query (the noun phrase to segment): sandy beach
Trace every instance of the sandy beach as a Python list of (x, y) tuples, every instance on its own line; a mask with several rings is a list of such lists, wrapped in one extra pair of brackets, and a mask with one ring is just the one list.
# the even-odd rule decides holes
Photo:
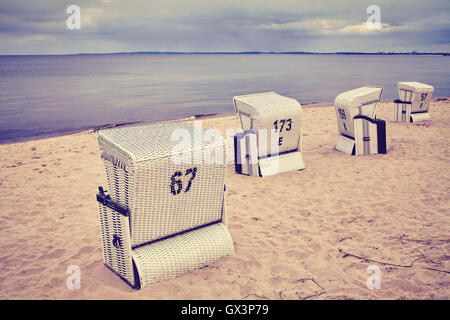
[[(349, 156), (335, 150), (337, 135), (336, 115), (333, 106), (312, 106), (303, 108), (302, 128), (305, 170), (285, 173), (265, 178), (250, 177), (236, 174), (233, 165), (228, 165), (226, 174), (228, 225), (235, 247), (235, 255), (223, 258), (204, 268), (136, 290), (131, 288), (103, 265), (96, 194), (98, 186), (107, 184), (104, 168), (99, 155), (95, 132), (91, 131), (0, 146), (0, 299), (296, 299), (450, 299), (450, 99), (434, 98), (430, 107), (431, 121), (420, 123), (393, 123), (393, 102), (383, 102), (378, 109), (378, 117), (387, 121), (387, 155)], [(204, 129), (216, 128), (222, 131), (239, 128), (238, 118), (234, 116), (202, 118)], [(79, 266), (81, 273), (81, 289), (69, 289), (66, 284), (68, 266)], [(372, 265), (379, 266), (381, 273), (381, 288), (370, 290), (366, 284), (369, 275), (366, 269)]]

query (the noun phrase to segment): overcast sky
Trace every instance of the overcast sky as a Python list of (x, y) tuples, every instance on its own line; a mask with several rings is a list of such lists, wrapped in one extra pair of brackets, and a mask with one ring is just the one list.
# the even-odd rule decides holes
[[(69, 0), (0, 0), (0, 54), (51, 54), (138, 51), (312, 51), (316, 52), (361, 51), (369, 52), (390, 51), (450, 52), (450, 0), (402, 0), (396, 1), (370, 0), (331, 1), (327, 0), (191, 0)], [(65, 9), (73, 4), (81, 8), (81, 30), (69, 30), (66, 26), (66, 21), (69, 16)], [(381, 30), (368, 29), (366, 22), (369, 16), (367, 9), (371, 4), (380, 7)]]

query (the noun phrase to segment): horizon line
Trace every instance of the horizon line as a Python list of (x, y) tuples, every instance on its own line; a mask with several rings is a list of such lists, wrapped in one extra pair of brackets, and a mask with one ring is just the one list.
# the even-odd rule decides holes
[(0, 54), (0, 56), (63, 56), (86, 55), (120, 55), (133, 54), (137, 55), (166, 54), (199, 54), (197, 55), (206, 54), (281, 54), (295, 54), (300, 55), (304, 54), (317, 55), (439, 55), (446, 56), (450, 55), (450, 52), (419, 52), (415, 51), (405, 52), (385, 51), (375, 52), (342, 51), (332, 52), (320, 52), (298, 51), (131, 51), (129, 52), (126, 51), (122, 52), (82, 53), (42, 54)]

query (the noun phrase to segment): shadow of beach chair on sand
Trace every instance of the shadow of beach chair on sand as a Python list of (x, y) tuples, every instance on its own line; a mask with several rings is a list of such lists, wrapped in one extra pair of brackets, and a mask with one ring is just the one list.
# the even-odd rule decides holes
[[(134, 288), (139, 289), (148, 284), (173, 277), (178, 275), (210, 264), (222, 257), (234, 253), (233, 243), (226, 225), (225, 194), (225, 145), (222, 137), (207, 140), (192, 138), (196, 135), (201, 137), (203, 130), (184, 123), (124, 127), (102, 130), (97, 134), (101, 157), (105, 166), (108, 185), (108, 192), (99, 187), (98, 199), (104, 264)], [(217, 152), (221, 158), (217, 163), (205, 162), (201, 154)], [(200, 158), (194, 158), (200, 152)]]
[(301, 170), (305, 168), (302, 154), (301, 125), (302, 109), (299, 101), (271, 92), (237, 96), (233, 98), (234, 107), (240, 121), (243, 132), (239, 132), (234, 136), (235, 158), (235, 169), (237, 173), (263, 177), (293, 170)]
[(365, 86), (339, 94), (336, 98), (334, 103), (337, 119), (339, 135), (336, 147), (337, 150), (344, 152), (350, 155), (364, 155), (371, 154), (386, 153), (386, 128), (385, 121), (376, 118), (376, 112), (377, 106), (381, 99), (383, 88), (376, 86)]
[(395, 102), (394, 110), (394, 122), (417, 122), (431, 119), (428, 111), (434, 89), (432, 86), (417, 82), (398, 82), (397, 86), (398, 86), (399, 99), (393, 101)]

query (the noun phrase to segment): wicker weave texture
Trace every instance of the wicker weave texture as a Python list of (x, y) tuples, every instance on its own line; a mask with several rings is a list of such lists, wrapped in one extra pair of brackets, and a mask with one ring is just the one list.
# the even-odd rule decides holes
[(302, 109), (300, 103), (294, 99), (282, 96), (273, 92), (256, 94), (233, 97), (235, 109), (240, 118), (243, 130), (255, 129), (257, 132), (258, 156), (263, 157), (289, 151), (300, 149), (301, 127)]
[[(202, 139), (203, 129), (181, 122), (180, 123), (143, 125), (139, 126), (125, 127), (101, 130), (98, 135), (101, 149), (106, 144), (111, 144), (111, 147), (116, 149), (112, 154), (117, 156), (122, 155), (124, 160), (129, 162), (130, 165), (143, 161), (147, 161), (164, 157), (170, 157), (176, 148), (181, 146), (181, 151), (185, 151), (189, 152), (197, 150), (203, 150), (206, 148), (220, 147), (224, 142), (219, 139), (209, 139), (211, 140)], [(188, 134), (191, 138), (189, 144), (180, 146), (179, 134)]]
[[(190, 165), (175, 165), (167, 160), (148, 162), (144, 168), (140, 169), (134, 179), (134, 193), (141, 196), (135, 197), (131, 209), (131, 221), (132, 245), (134, 246), (154, 240), (212, 222), (220, 220), (222, 214), (223, 192), (225, 171), (223, 165), (198, 165), (194, 167)], [(177, 172), (183, 175), (174, 179), (181, 179), (181, 191), (178, 184), (174, 184), (174, 190), (171, 187), (172, 176)], [(193, 173), (186, 173), (193, 168), (197, 168), (195, 178), (191, 181)], [(192, 186), (186, 191), (189, 185), (190, 180)], [(176, 192), (180, 190), (179, 194), (173, 194), (172, 191)]]
[[(198, 128), (182, 123), (175, 124), (153, 125), (143, 127), (110, 129), (99, 133), (98, 140), (107, 175), (109, 192), (112, 198), (127, 207), (130, 211), (131, 246), (136, 246), (203, 225), (221, 220), (225, 171), (225, 146), (223, 138), (207, 140), (195, 138), (195, 134), (201, 136), (202, 132), (194, 132)], [(184, 130), (190, 134), (191, 139), (187, 148), (178, 150), (191, 155), (191, 161), (186, 163), (175, 163), (171, 156), (175, 145), (170, 137), (176, 129)], [(216, 163), (207, 163), (195, 155), (201, 153), (212, 154), (220, 150), (222, 159)]]
[[(131, 245), (128, 218), (99, 203), (100, 224), (102, 239), (102, 250), (104, 263), (132, 285), (134, 285), (134, 276), (132, 264)], [(116, 243), (116, 247), (114, 244), (114, 238), (117, 238)]]
[(140, 278), (141, 286), (177, 276), (177, 275), (203, 267), (212, 263), (223, 256), (234, 254), (234, 249), (231, 237), (226, 227), (223, 223), (216, 223), (209, 226), (191, 231), (134, 249), (133, 256)]

